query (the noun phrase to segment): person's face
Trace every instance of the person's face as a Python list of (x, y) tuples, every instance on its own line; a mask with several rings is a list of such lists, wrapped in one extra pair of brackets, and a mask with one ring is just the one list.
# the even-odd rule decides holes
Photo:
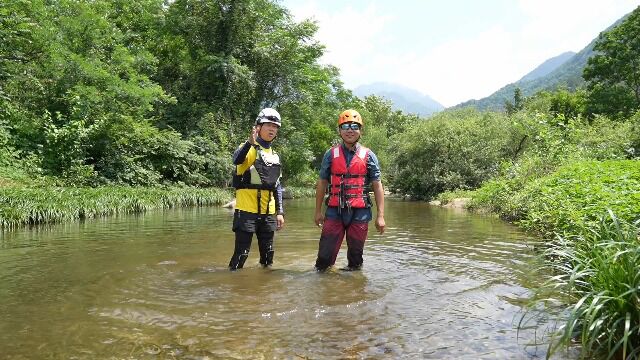
[(347, 144), (355, 144), (360, 137), (361, 128), (359, 124), (352, 122), (344, 123), (339, 126), (339, 133), (343, 141)]
[(268, 123), (262, 123), (259, 127), (259, 136), (264, 140), (270, 142), (274, 140), (277, 135), (279, 127), (276, 124), (267, 122)]

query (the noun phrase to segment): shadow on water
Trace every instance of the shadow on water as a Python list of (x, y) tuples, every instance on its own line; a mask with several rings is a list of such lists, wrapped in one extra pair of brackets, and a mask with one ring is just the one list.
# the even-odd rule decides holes
[[(532, 334), (517, 334), (515, 326), (531, 288), (535, 286), (534, 257), (522, 232), (494, 218), (431, 207), (423, 203), (387, 201), (387, 232), (382, 236), (372, 231), (365, 249), (365, 265), (362, 271), (347, 272), (334, 269), (322, 274), (313, 270), (320, 229), (312, 226), (313, 200), (294, 200), (287, 203), (286, 230), (277, 233), (275, 265), (267, 270), (258, 265), (257, 242), (253, 246), (246, 268), (232, 273), (225, 268), (233, 248), (230, 210), (218, 208), (184, 209), (6, 232), (0, 243), (0, 347), (4, 357), (11, 359), (42, 358), (132, 358), (239, 359), (256, 358), (321, 359), (453, 358), (460, 359), (521, 359), (545, 357), (544, 348), (525, 347)], [(338, 258), (337, 268), (346, 264), (344, 247)]]

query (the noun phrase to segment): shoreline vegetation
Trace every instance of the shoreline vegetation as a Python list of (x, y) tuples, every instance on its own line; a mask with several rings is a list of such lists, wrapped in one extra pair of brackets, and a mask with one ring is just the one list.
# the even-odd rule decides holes
[[(214, 206), (226, 204), (233, 198), (233, 189), (213, 188), (178, 187), (144, 187), (110, 186), (92, 188), (84, 187), (52, 187), (8, 187), (0, 188), (0, 224), (3, 230), (10, 230), (23, 226), (55, 223), (96, 218), (120, 214), (135, 214), (155, 210), (182, 207)], [(310, 196), (311, 192), (303, 188), (286, 188), (286, 197), (295, 198)]]
[(181, 207), (217, 205), (229, 200), (233, 196), (230, 190), (213, 188), (169, 187), (148, 187), (107, 186), (95, 188), (78, 187), (0, 188), (0, 220), (3, 230), (14, 229), (21, 226), (47, 224), (103, 217), (120, 214), (144, 213), (151, 210)]

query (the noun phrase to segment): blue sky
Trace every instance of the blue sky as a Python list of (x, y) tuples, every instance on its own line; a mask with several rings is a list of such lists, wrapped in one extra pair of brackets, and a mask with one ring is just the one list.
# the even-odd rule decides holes
[(327, 47), (322, 62), (338, 66), (346, 87), (353, 88), (359, 85), (380, 81), (393, 82), (410, 87), (430, 96), (445, 106), (451, 106), (473, 98), (478, 99), (489, 95), (503, 86), (517, 80), (546, 60), (567, 51), (578, 52), (602, 31), (618, 19), (640, 5), (639, 0), (496, 0), (474, 1), (452, 0), (356, 0), (352, 1), (324, 0), (280, 0), (281, 4), (290, 10), (296, 20), (311, 18), (320, 26), (315, 38)]

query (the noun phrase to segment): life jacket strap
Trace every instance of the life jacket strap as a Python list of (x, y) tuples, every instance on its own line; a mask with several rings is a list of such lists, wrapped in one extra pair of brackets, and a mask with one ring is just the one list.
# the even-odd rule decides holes
[(240, 184), (240, 185), (235, 188), (238, 189), (253, 189), (268, 190), (273, 191), (273, 186), (269, 186), (264, 184)]
[(344, 173), (342, 174), (331, 174), (342, 178), (357, 178), (364, 177), (367, 175), (365, 174), (361, 174), (363, 175), (357, 174)]

